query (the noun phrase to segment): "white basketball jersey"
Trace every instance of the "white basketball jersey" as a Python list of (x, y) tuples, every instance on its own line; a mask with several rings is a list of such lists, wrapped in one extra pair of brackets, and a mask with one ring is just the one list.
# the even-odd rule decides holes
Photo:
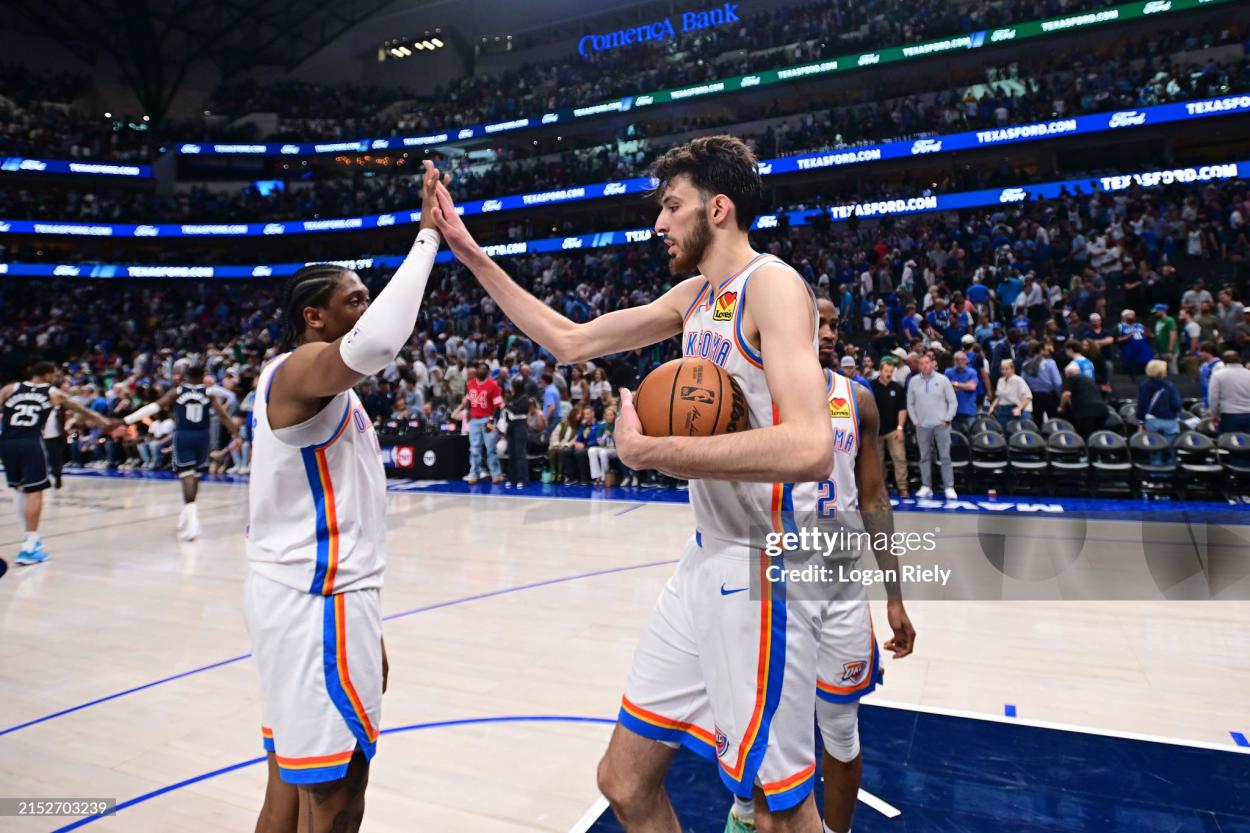
[(249, 525), (247, 551), (251, 568), (267, 578), (304, 592), (327, 596), (350, 590), (380, 587), (385, 564), (386, 511), (386, 479), (375, 432), (357, 395), (349, 390), (334, 397), (317, 415), (298, 425), (275, 430), (268, 424), (267, 403), (273, 375), (290, 354), (284, 354), (267, 365), (259, 375), (253, 413), (254, 433), (249, 493)]
[(855, 529), (863, 528), (858, 513), (859, 507), (855, 467), (859, 446), (859, 424), (854, 381), (844, 375), (825, 369), (828, 404), (834, 440), (832, 467), (829, 479), (813, 483), (795, 484), (794, 504), (796, 513), (813, 513), (820, 519), (836, 519), (844, 526)]
[[(683, 356), (708, 359), (726, 370), (737, 382), (746, 400), (750, 429), (778, 424), (780, 417), (773, 404), (759, 351), (747, 342), (742, 329), (742, 318), (752, 274), (766, 263), (783, 263), (777, 257), (761, 253), (738, 273), (715, 286), (706, 282), (685, 317), (683, 332)], [(753, 536), (759, 542), (761, 527), (780, 528), (780, 513), (793, 509), (793, 484), (731, 481), (702, 479), (690, 482), (690, 497), (698, 530), (703, 535), (737, 544), (750, 544)], [(817, 349), (816, 318), (813, 310), (813, 352)], [(767, 291), (767, 287), (758, 285), (756, 291)]]

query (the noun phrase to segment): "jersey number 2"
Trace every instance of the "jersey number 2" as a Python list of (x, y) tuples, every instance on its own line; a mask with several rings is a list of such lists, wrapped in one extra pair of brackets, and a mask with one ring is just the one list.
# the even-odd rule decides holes
[(836, 512), (836, 483), (832, 480), (825, 480), (818, 483), (817, 500), (817, 519), (832, 519)]

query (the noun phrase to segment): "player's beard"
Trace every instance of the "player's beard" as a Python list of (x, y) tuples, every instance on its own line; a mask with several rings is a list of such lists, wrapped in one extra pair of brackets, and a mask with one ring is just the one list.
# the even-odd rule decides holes
[(686, 240), (680, 241), (676, 253), (670, 257), (670, 271), (676, 275), (686, 274), (696, 270), (712, 240), (712, 233), (710, 224), (705, 213), (700, 212), (695, 227)]

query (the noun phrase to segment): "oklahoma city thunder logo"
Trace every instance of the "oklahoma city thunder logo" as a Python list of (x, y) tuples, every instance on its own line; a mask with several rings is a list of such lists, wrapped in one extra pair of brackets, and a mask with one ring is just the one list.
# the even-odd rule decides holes
[(867, 666), (867, 661), (858, 661), (848, 662), (844, 664), (841, 682), (854, 682), (858, 681), (865, 671)]
[(738, 297), (738, 292), (728, 291), (721, 294), (715, 301), (715, 308), (713, 312), (713, 320), (718, 321), (727, 321), (732, 320)]
[(729, 746), (729, 741), (726, 735), (722, 731), (717, 728), (715, 732), (716, 753), (718, 758), (724, 756), (728, 750)]

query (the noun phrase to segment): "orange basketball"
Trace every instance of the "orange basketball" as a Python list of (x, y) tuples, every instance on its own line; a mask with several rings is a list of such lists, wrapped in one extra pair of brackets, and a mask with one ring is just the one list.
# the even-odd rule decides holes
[(650, 436), (708, 436), (748, 429), (748, 413), (745, 399), (738, 385), (729, 373), (711, 361), (701, 358), (682, 358), (670, 361), (652, 371), (644, 378), (635, 395), (635, 405), (644, 433)]

